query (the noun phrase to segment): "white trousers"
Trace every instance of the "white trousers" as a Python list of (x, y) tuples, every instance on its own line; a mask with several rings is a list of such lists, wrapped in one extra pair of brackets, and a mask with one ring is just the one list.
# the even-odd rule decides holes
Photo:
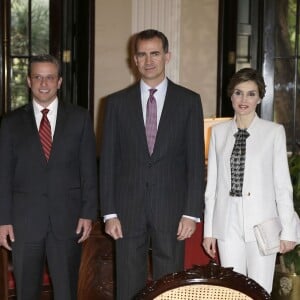
[(270, 294), (272, 290), (273, 280), (275, 266), (276, 254), (265, 256), (260, 254), (256, 241), (245, 242), (244, 235), (242, 201), (242, 199), (238, 197), (231, 197), (229, 201), (232, 201), (231, 206), (230, 220), (228, 228), (227, 238), (224, 240), (217, 240), (221, 264), (224, 267), (233, 267), (236, 272), (246, 275), (257, 282)]

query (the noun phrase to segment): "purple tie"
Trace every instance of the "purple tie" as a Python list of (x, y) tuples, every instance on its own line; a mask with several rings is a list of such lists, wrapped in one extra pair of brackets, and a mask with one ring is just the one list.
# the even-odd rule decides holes
[(156, 100), (154, 96), (154, 93), (158, 90), (154, 89), (150, 89), (149, 91), (150, 93), (149, 98), (147, 103), (146, 120), (146, 134), (149, 152), (151, 156), (153, 151), (157, 132), (157, 109)]
[(43, 115), (40, 123), (39, 132), (41, 142), (44, 152), (45, 156), (48, 162), (49, 159), (52, 146), (52, 139), (50, 123), (47, 117), (47, 115), (49, 111), (48, 109), (44, 109), (41, 111)]

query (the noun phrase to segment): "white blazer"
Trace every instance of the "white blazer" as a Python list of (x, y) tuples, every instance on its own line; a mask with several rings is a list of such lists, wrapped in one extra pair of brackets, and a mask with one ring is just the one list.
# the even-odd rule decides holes
[[(296, 224), (296, 220), (294, 215), (293, 194), (288, 165), (287, 156), (285, 131), (283, 126), (272, 122), (261, 119), (256, 115), (247, 131), (251, 134), (246, 141), (246, 156), (243, 189), (243, 195), (240, 200), (243, 201), (243, 217), (244, 223), (245, 241), (255, 241), (253, 226), (274, 217), (279, 215), (283, 229), (281, 235), (282, 240), (297, 241)], [(205, 197), (204, 237), (213, 237), (219, 239), (226, 239), (230, 217), (231, 206), (229, 193), (231, 188), (231, 176), (230, 159), (235, 140), (234, 134), (237, 132), (237, 127), (234, 119), (217, 125), (212, 127), (208, 158), (208, 164), (207, 183)]]

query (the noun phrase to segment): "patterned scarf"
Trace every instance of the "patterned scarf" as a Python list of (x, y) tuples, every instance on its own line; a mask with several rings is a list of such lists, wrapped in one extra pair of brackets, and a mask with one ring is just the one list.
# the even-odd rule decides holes
[(242, 195), (243, 184), (244, 176), (245, 161), (246, 149), (246, 140), (249, 136), (249, 134), (246, 129), (238, 129), (238, 132), (234, 134), (235, 139), (235, 143), (233, 149), (230, 160), (231, 172), (231, 188), (230, 195), (232, 196), (241, 197)]

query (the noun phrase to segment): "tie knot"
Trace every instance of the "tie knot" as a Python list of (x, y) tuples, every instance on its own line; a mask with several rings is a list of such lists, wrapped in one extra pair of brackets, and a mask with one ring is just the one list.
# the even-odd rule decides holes
[(47, 115), (49, 111), (50, 110), (46, 108), (44, 109), (40, 112), (44, 115), (42, 116), (47, 116)]
[(150, 96), (148, 97), (153, 97), (154, 93), (158, 90), (156, 89), (149, 89)]
[(242, 138), (247, 139), (250, 135), (248, 131), (246, 130), (248, 129), (242, 129), (238, 128), (238, 132), (237, 132), (234, 134), (235, 138)]

